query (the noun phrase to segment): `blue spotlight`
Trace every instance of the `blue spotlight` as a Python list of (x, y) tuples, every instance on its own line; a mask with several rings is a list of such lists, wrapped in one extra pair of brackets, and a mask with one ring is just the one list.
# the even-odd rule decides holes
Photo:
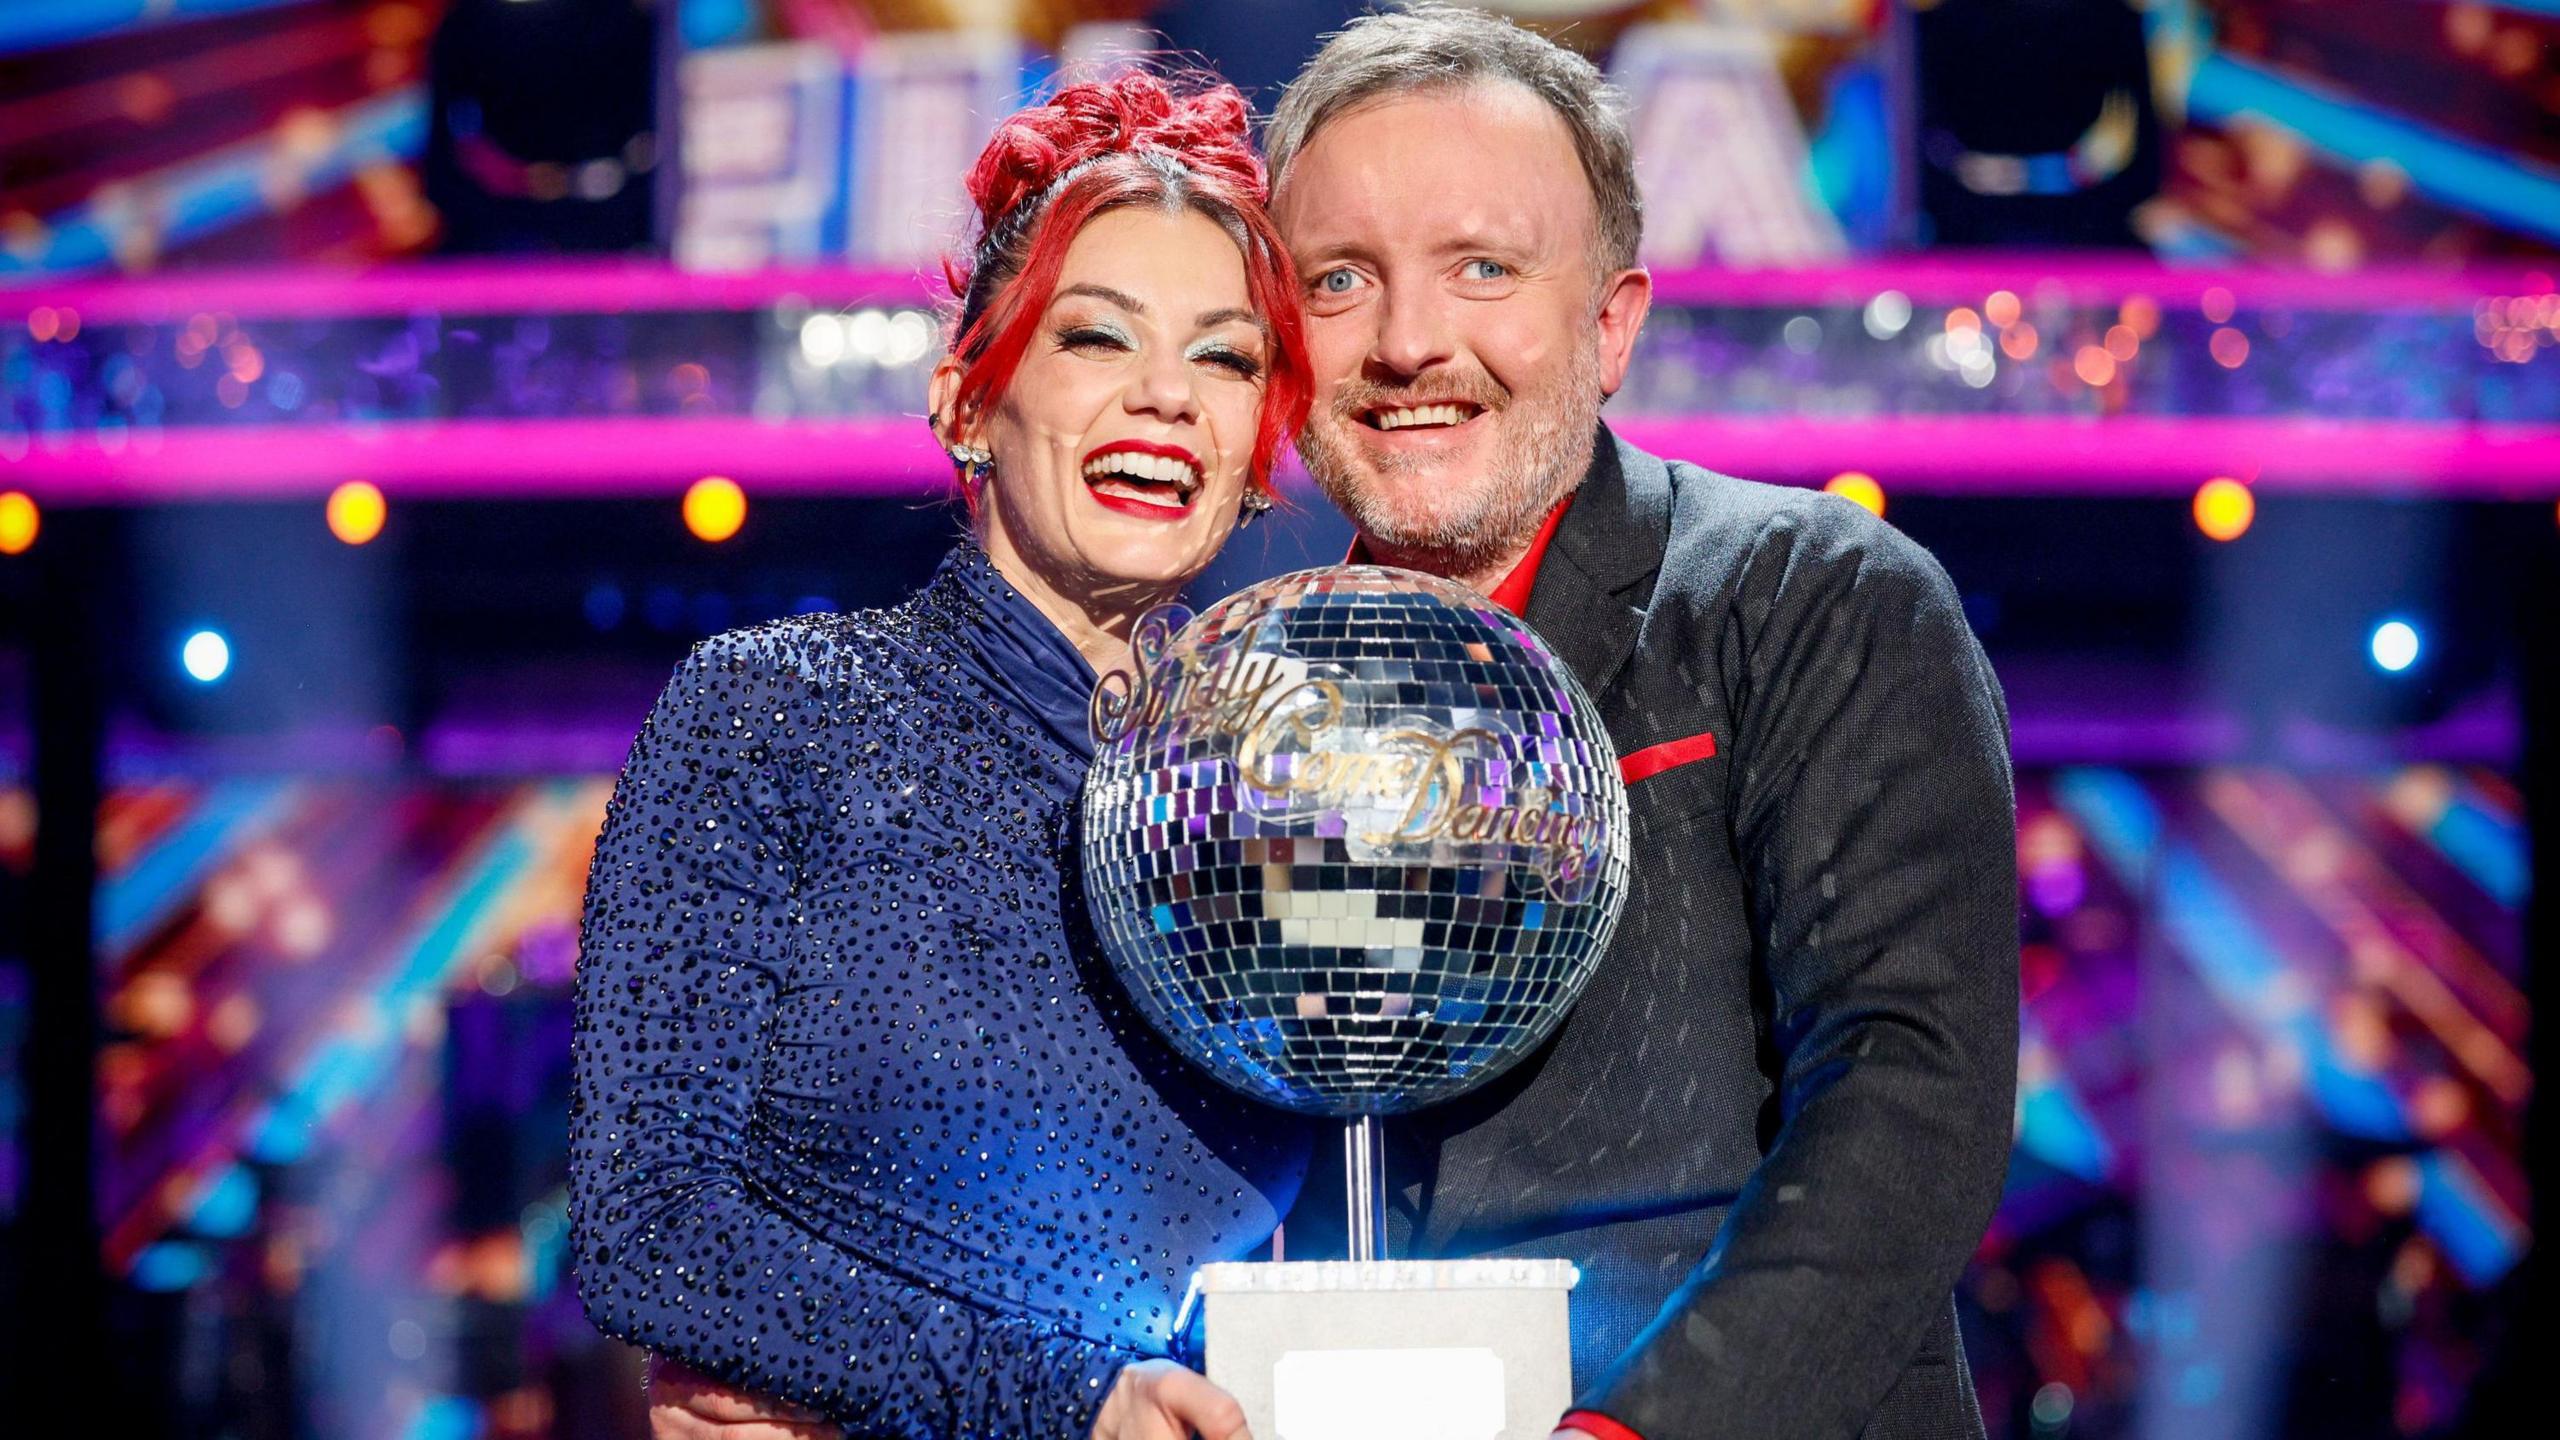
[(190, 634), (184, 642), (181, 651), (181, 661), (187, 673), (198, 682), (209, 684), (223, 679), (231, 665), (231, 650), (226, 638), (217, 630), (203, 629)]
[(2383, 622), (2373, 630), (2369, 643), (2369, 650), (2374, 663), (2382, 670), (2392, 673), (2403, 672), (2416, 662), (2421, 650), (2421, 638), (2418, 631), (2407, 622), (2395, 619)]
[(662, 632), (675, 630), (684, 620), (686, 605), (684, 594), (673, 586), (662, 583), (650, 586), (644, 597), (642, 610), (645, 619), (651, 628)]
[(600, 581), (589, 587), (583, 603), (584, 614), (591, 626), (600, 631), (611, 631), (623, 621), (627, 607), (626, 597), (620, 586), (609, 581)]

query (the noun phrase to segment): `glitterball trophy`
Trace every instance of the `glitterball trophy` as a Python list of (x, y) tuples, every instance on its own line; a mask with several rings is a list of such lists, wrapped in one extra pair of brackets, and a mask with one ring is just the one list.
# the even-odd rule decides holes
[(1248, 1097), (1346, 1120), (1349, 1259), (1204, 1266), (1176, 1324), (1203, 1323), (1205, 1373), (1244, 1405), (1253, 1434), (1266, 1440), (1348, 1440), (1392, 1433), (1408, 1440), (1542, 1440), (1571, 1397), (1566, 1295), (1577, 1273), (1567, 1260), (1392, 1261), (1385, 1253), (1381, 1118), (1463, 1094), (1529, 1054), (1554, 1031), (1596, 967), (1620, 912), (1626, 881), (1626, 799), (1609, 736), (1580, 684), (1523, 622), (1466, 588), (1412, 571), (1348, 565), (1293, 573), (1243, 590), (1194, 617), (1171, 606), (1137, 625), (1134, 670), (1106, 676), (1093, 701), (1097, 753), (1081, 814), (1085, 888), (1104, 948), (1142, 1013), (1182, 1053)]

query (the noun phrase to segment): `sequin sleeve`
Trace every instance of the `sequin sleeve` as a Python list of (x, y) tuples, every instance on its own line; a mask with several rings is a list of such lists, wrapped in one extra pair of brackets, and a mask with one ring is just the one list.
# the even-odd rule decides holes
[(800, 921), (799, 858), (819, 817), (794, 775), (827, 702), (829, 680), (805, 650), (771, 629), (727, 635), (696, 648), (656, 704), (618, 779), (590, 873), (581, 935), (571, 1127), (571, 1217), (579, 1294), (598, 1327), (748, 1389), (816, 1408), (860, 1437), (1081, 1437), (1128, 1353), (934, 1290), (897, 1271), (897, 1256), (863, 1253), (816, 1229), (756, 1182), (748, 1145), (778, 995), (789, 982)]

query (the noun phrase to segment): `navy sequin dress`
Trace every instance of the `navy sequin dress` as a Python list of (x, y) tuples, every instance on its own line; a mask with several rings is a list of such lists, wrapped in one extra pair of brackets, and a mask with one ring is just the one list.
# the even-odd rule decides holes
[(1091, 756), (1084, 716), (1093, 673), (1070, 643), (965, 540), (916, 598), (886, 611), (787, 619), (719, 636), (696, 647), (655, 706), (616, 785), (588, 882), (578, 981), (571, 1197), (577, 1284), (599, 1327), (743, 1387), (816, 1408), (857, 1437), (1082, 1437), (1121, 1364), (1165, 1350), (1181, 1290), (1200, 1263), (1245, 1257), (1266, 1242), (1304, 1175), (1308, 1130), (1188, 1070), (1133, 1014), (1090, 943), (1073, 870), (1074, 800)]

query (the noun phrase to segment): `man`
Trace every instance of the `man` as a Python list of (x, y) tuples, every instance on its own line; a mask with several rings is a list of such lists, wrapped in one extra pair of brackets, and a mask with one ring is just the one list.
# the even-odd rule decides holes
[[(1301, 450), (1325, 491), (1356, 523), (1364, 557), (1453, 576), (1521, 612), (1575, 670), (1602, 709), (1631, 784), (1632, 893), (1608, 958), (1553, 1043), (1484, 1091), (1389, 1127), (1394, 1243), (1404, 1255), (1522, 1254), (1573, 1259), (1576, 1405), (1557, 1433), (1578, 1440), (1828, 1437), (1970, 1440), (1983, 1434), (1949, 1296), (1995, 1205), (2008, 1150), (2017, 1038), (2014, 820), (2000, 695), (1944, 573), (1920, 548), (1845, 499), (1734, 480), (1619, 443), (1599, 415), (1624, 378), (1650, 301), (1629, 142), (1602, 77), (1581, 58), (1480, 12), (1423, 5), (1357, 21), (1325, 46), (1285, 96), (1268, 134), (1277, 217), (1304, 278), (1320, 392)], [(1292, 1252), (1305, 1253), (1338, 1192), (1319, 1179), (1290, 1223)]]
[(1411, 1142), (1388, 1166), (1423, 1175), (1402, 1206), (1405, 1253), (1561, 1255), (1584, 1269), (1575, 1300), (1576, 1433), (1645, 1438), (1980, 1435), (1949, 1296), (1995, 1205), (2009, 1146), (2016, 1043), (2014, 816), (1999, 692), (1942, 570), (1917, 546), (1845, 499), (1729, 479), (1619, 443), (1599, 419), (1624, 377), (1650, 300), (1630, 145), (1603, 81), (1581, 58), (1480, 12), (1428, 5), (1355, 22), (1320, 52), (1286, 94), (1267, 135), (1277, 217), (1304, 279), (1319, 391), (1301, 451), (1371, 558), (1457, 577), (1521, 611), (1595, 695), (1631, 781), (1633, 885), (1611, 953), (1553, 1045), (1484, 1092), (1389, 1128)]

